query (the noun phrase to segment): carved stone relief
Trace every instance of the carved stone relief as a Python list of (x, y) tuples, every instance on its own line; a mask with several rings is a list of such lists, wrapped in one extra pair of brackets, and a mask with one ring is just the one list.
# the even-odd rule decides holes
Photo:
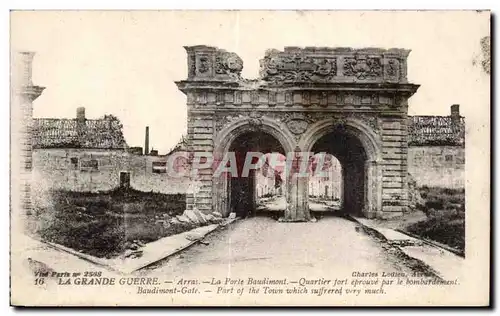
[(319, 112), (309, 113), (302, 113), (298, 112), (292, 113), (267, 112), (253, 111), (239, 114), (223, 115), (218, 115), (214, 116), (216, 133), (218, 133), (231, 122), (238, 119), (244, 118), (248, 118), (248, 131), (259, 131), (264, 123), (262, 119), (264, 116), (274, 120), (279, 123), (282, 122), (294, 136), (294, 140), (297, 144), (301, 137), (308, 128), (315, 122), (329, 118), (333, 120), (333, 126), (338, 127), (347, 126), (349, 118), (357, 119), (370, 127), (375, 134), (380, 134), (380, 126), (379, 117), (365, 113), (351, 113), (335, 114)]
[(233, 114), (226, 114), (218, 115), (214, 116), (215, 124), (215, 129), (217, 133), (224, 128), (228, 124), (233, 121), (237, 119), (244, 118), (249, 118), (249, 124), (252, 130), (257, 130), (263, 123), (262, 121), (263, 113), (257, 111), (253, 111), (249, 113)]
[(198, 55), (197, 68), (196, 66), (197, 75), (208, 75), (210, 74), (211, 66), (210, 56), (200, 55), (199, 57)]
[(268, 102), (269, 100), (269, 106), (274, 106), (277, 102), (277, 92), (273, 91), (270, 91), (269, 94), (268, 99), (269, 97)]
[(290, 120), (287, 124), (288, 127), (291, 132), (296, 135), (301, 134), (305, 132), (309, 124), (306, 121), (298, 119), (293, 119), (295, 120)]
[(344, 60), (344, 76), (353, 76), (360, 80), (377, 78), (382, 76), (382, 63), (380, 57), (370, 57), (357, 56), (353, 57), (346, 57)]
[(400, 66), (399, 65), (399, 61), (396, 59), (389, 59), (387, 63), (386, 70), (386, 76), (397, 80), (399, 77), (399, 70)]
[(255, 112), (249, 112), (249, 121), (250, 129), (253, 131), (257, 131), (262, 125), (262, 121), (261, 116), (262, 118), (262, 113), (253, 111)]
[(241, 91), (235, 91), (234, 97), (234, 101), (235, 105), (241, 105), (242, 101), (242, 95)]
[(293, 96), (292, 92), (285, 92), (285, 104), (286, 106), (290, 106), (293, 105)]
[(271, 53), (266, 55), (264, 59), (260, 62), (261, 67), (260, 74), (263, 80), (271, 82), (287, 82), (308, 81), (325, 82), (332, 81), (336, 75), (337, 71), (336, 58), (330, 57), (316, 57), (299, 54), (285, 55), (280, 54), (280, 55)]
[(326, 107), (328, 104), (328, 96), (327, 92), (321, 92), (319, 96), (319, 105), (323, 107)]
[(252, 91), (250, 95), (251, 103), (251, 104), (256, 106), (259, 105), (259, 92), (257, 91)]
[(350, 77), (348, 81), (361, 81), (368, 80), (393, 82), (398, 81), (406, 82), (406, 61), (409, 51), (398, 49), (375, 49), (297, 48), (289, 47), (282, 51), (274, 50), (269, 50), (260, 62), (260, 79), (252, 80), (241, 78), (241, 74), (243, 67), (243, 61), (236, 53), (204, 45), (187, 46), (188, 56), (188, 78), (193, 79), (207, 79), (236, 81), (242, 85), (247, 86), (263, 83), (302, 83), (306, 82), (323, 83), (346, 82), (345, 77)]
[(360, 113), (353, 113), (349, 115), (348, 116), (348, 117), (352, 117), (361, 121), (371, 127), (371, 129), (376, 133), (380, 132), (379, 131), (379, 126), (378, 117), (376, 116)]
[(295, 136), (295, 140), (298, 142), (302, 134), (306, 131), (310, 124), (317, 120), (315, 118), (315, 113), (287, 113), (283, 116), (283, 120), (290, 131)]
[(222, 51), (218, 51), (216, 55), (215, 62), (215, 67), (214, 67), (216, 75), (228, 75), (232, 76), (239, 77), (243, 68), (243, 62), (241, 58), (235, 53)]
[(262, 90), (251, 91), (245, 90), (236, 90), (232, 91), (211, 89), (210, 91), (198, 91), (187, 94), (188, 100), (188, 104), (198, 106), (213, 106), (224, 107), (229, 110), (235, 106), (250, 106), (263, 110), (267, 107), (271, 108), (280, 106), (289, 107), (294, 107), (301, 106), (305, 108), (309, 107), (330, 109), (331, 108), (356, 107), (354, 108), (367, 107), (378, 109), (387, 106), (394, 108), (404, 105), (405, 101), (408, 97), (401, 93), (385, 92), (359, 91), (354, 92), (350, 91), (319, 91), (309, 90), (301, 91), (287, 92)]

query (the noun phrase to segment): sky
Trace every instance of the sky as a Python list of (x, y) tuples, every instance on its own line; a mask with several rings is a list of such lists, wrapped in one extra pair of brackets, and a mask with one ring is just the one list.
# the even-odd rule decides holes
[(484, 86), (490, 79), (480, 67), (481, 55), (480, 38), (489, 35), (489, 13), (472, 11), (369, 12), (357, 11), (277, 11), (50, 11), (19, 11), (11, 13), (11, 51), (36, 51), (33, 68), (33, 83), (47, 88), (34, 103), (34, 117), (75, 117), (77, 107), (85, 106), (87, 118), (97, 118), (106, 114), (116, 115), (123, 122), (125, 139), (130, 146), (144, 146), (144, 127), (150, 126), (150, 146), (164, 153), (174, 146), (186, 130), (187, 107), (185, 95), (177, 89), (175, 82), (187, 78), (187, 59), (183, 46), (196, 45), (209, 45), (235, 52), (244, 60), (243, 77), (252, 79), (258, 76), (259, 62), (268, 48), (282, 49), (286, 46), (303, 46), (407, 48), (412, 50), (408, 59), (408, 78), (410, 82), (422, 85), (409, 102), (409, 115), (448, 115), (452, 104), (461, 104), (461, 115), (474, 122), (480, 94), (490, 93)]

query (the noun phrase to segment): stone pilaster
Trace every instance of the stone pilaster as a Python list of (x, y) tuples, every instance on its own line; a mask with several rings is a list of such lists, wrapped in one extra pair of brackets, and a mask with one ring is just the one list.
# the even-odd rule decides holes
[(11, 97), (11, 158), (11, 165), (13, 193), (13, 209), (22, 208), (26, 214), (30, 214), (32, 209), (31, 196), (32, 154), (33, 101), (39, 97), (44, 89), (44, 87), (34, 86), (32, 80), (32, 63), (35, 54), (32, 52), (23, 52), (12, 55), (12, 62), (11, 80), (12, 84)]

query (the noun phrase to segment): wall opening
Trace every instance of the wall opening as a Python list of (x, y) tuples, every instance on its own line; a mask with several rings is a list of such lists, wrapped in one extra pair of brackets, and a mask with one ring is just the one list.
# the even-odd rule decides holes
[[(262, 172), (262, 167), (259, 170), (251, 169), (247, 177), (243, 172), (246, 159), (256, 164), (260, 157), (247, 158), (247, 154), (251, 152), (261, 153), (267, 156), (277, 154), (285, 155), (284, 148), (274, 136), (262, 131), (253, 131), (251, 132), (245, 132), (234, 139), (229, 148), (228, 152), (234, 152), (236, 158), (237, 170), (237, 177), (231, 177), (228, 182), (228, 197), (230, 212), (234, 212), (239, 217), (244, 217), (256, 215), (259, 207), (259, 189), (262, 197), (264, 190), (269, 190), (262, 186), (262, 178), (258, 181)], [(272, 185), (269, 181), (268, 186)]]
[(262, 167), (256, 170), (256, 174), (257, 206), (257, 214), (269, 214), (277, 218), (285, 212), (287, 204), (286, 199), (286, 181), (285, 168), (277, 163), (284, 164), (286, 163), (286, 156), (280, 153), (269, 153), (265, 155), (265, 159)]
[(130, 172), (120, 172), (119, 176), (120, 188), (129, 189), (130, 187)]
[(310, 160), (310, 173), (308, 184), (308, 202), (310, 213), (318, 215), (328, 215), (335, 214), (343, 209), (343, 187), (342, 166), (339, 160), (332, 154), (324, 152), (319, 153), (315, 153)]
[[(338, 213), (343, 214), (362, 215), (365, 204), (367, 187), (367, 175), (366, 168), (367, 154), (360, 140), (346, 129), (342, 125), (334, 128), (328, 133), (317, 140), (312, 147), (312, 153), (324, 153), (332, 155), (336, 157), (341, 165), (342, 191), (342, 203)], [(312, 202), (310, 198), (309, 202)]]

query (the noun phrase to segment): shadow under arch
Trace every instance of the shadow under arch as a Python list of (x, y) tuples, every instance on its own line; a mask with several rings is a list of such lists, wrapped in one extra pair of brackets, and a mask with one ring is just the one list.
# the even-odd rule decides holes
[(340, 121), (335, 118), (318, 121), (311, 125), (302, 136), (299, 142), (298, 146), (306, 152), (310, 152), (317, 141), (322, 137), (332, 132), (333, 129), (339, 126), (344, 127), (348, 133), (358, 138), (362, 144), (368, 156), (368, 160), (373, 161), (381, 161), (382, 153), (379, 136), (373, 131), (371, 127), (359, 120), (354, 118), (347, 118)]
[[(329, 147), (330, 154), (339, 155), (343, 166), (343, 175), (345, 188), (344, 192), (345, 202), (352, 201), (345, 206), (350, 212), (370, 218), (380, 215), (382, 210), (381, 163), (382, 152), (380, 138), (371, 127), (356, 118), (347, 118), (339, 120), (334, 118), (319, 121), (311, 125), (302, 136), (298, 146), (307, 152), (312, 152), (320, 141), (331, 141), (336, 143)], [(307, 201), (309, 193), (306, 186), (302, 198)], [(357, 153), (349, 155), (350, 150)]]
[[(282, 123), (266, 117), (253, 118), (249, 117), (242, 117), (232, 121), (222, 129), (214, 140), (214, 160), (217, 166), (231, 150), (235, 150), (235, 146), (240, 145), (236, 150), (244, 154), (249, 151), (256, 151), (264, 154), (275, 151), (285, 155), (290, 152), (295, 148), (295, 141), (294, 137)], [(213, 208), (226, 217), (233, 209), (235, 195), (232, 191), (235, 186), (234, 178), (228, 179), (227, 175), (217, 175), (212, 178), (213, 192)], [(267, 134), (268, 140), (274, 139), (275, 143), (271, 147), (266, 149), (240, 146), (242, 142), (253, 141), (244, 137), (257, 138), (261, 135), (264, 140)], [(253, 177), (248, 177), (249, 182), (245, 184), (245, 179), (241, 180), (238, 185), (251, 191), (255, 185), (252, 181)], [(246, 199), (253, 199), (252, 192), (247, 192)]]

